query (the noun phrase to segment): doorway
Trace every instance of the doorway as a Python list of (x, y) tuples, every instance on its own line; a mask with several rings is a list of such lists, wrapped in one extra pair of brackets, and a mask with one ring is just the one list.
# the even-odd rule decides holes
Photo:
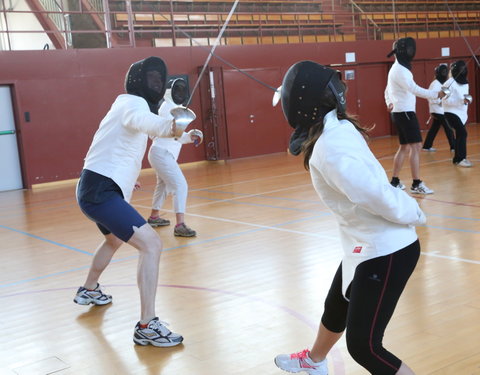
[(14, 121), (13, 111), (10, 86), (4, 85), (0, 85), (0, 191), (23, 189), (22, 175), (17, 142), (16, 129)]

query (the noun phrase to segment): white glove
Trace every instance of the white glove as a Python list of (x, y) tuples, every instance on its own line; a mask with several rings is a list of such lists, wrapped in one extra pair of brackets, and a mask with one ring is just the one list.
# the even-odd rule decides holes
[(187, 132), (187, 133), (194, 144), (196, 146), (202, 143), (203, 141), (203, 133), (201, 130), (197, 129), (193, 129)]

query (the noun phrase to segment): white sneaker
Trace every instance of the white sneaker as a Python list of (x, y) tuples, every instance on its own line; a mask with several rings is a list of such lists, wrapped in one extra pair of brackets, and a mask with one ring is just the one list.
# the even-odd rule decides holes
[(328, 375), (328, 370), (327, 359), (316, 363), (311, 360), (309, 354), (310, 352), (307, 348), (303, 351), (298, 353), (290, 354), (283, 354), (276, 356), (274, 360), (276, 365), (281, 369), (288, 372), (295, 373), (301, 372), (305, 372), (310, 375)]
[(414, 187), (413, 186), (410, 188), (410, 192), (416, 194), (425, 194), (425, 195), (434, 193), (434, 191), (426, 186), (422, 181), (418, 186)]
[(465, 159), (464, 159), (458, 163), (456, 163), (457, 166), (464, 167), (472, 167), (473, 165), (469, 160)]
[(144, 346), (149, 344), (158, 347), (170, 347), (175, 346), (181, 344), (183, 340), (182, 336), (169, 330), (166, 326), (167, 323), (160, 321), (157, 316), (149, 322), (145, 328), (142, 328), (139, 321), (135, 327), (133, 340), (136, 344)]
[(399, 182), (397, 186), (396, 184), (396, 186), (392, 184), (393, 187), (403, 190), (405, 190), (405, 185), (400, 182)]
[(437, 149), (432, 147), (430, 148), (422, 148), (422, 151), (431, 152), (436, 152), (437, 150)]
[(104, 305), (108, 304), (112, 302), (112, 296), (107, 294), (103, 293), (98, 282), (96, 288), (92, 290), (89, 290), (84, 287), (79, 287), (79, 288), (74, 298), (74, 302), (81, 305), (87, 305), (91, 304), (98, 305)]

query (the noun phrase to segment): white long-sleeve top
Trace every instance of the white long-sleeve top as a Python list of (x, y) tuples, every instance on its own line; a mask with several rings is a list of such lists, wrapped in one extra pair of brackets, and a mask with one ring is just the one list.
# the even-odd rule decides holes
[(387, 85), (384, 94), (387, 107), (391, 104), (393, 104), (393, 108), (392, 112), (415, 112), (417, 96), (426, 99), (434, 99), (438, 97), (438, 90), (437, 92), (425, 89), (417, 85), (413, 79), (413, 75), (410, 70), (403, 66), (396, 60), (395, 61), (388, 74)]
[[(429, 113), (443, 114), (444, 110), (442, 104), (442, 99), (438, 98), (433, 99), (429, 99)], [(441, 89), (442, 88), (442, 84), (436, 79), (431, 82), (429, 89), (438, 93)]]
[(139, 174), (149, 135), (160, 137), (172, 137), (172, 119), (151, 113), (146, 101), (138, 96), (127, 94), (121, 94), (116, 99), (109, 111), (101, 122), (85, 158), (84, 168), (110, 178), (121, 188), (125, 200), (130, 201), (134, 186)]
[(425, 223), (426, 217), (415, 200), (403, 191), (391, 185), (383, 168), (369, 148), (364, 138), (348, 120), (338, 120), (335, 109), (327, 114), (324, 120), (325, 128), (314, 147), (309, 164), (312, 181), (315, 189), (326, 205), (333, 213), (338, 221), (341, 241), (344, 253), (342, 263), (342, 290), (344, 295), (353, 278), (356, 266), (367, 260), (392, 253), (406, 247), (417, 239), (414, 225)]
[(445, 112), (456, 114), (460, 119), (465, 126), (468, 118), (468, 105), (464, 104), (465, 95), (469, 95), (469, 84), (460, 84), (453, 79), (454, 78), (449, 78), (444, 85), (450, 89), (451, 95), (447, 98), (443, 100), (443, 107)]
[[(170, 138), (152, 137), (152, 148), (159, 148), (167, 151), (177, 160), (183, 144), (193, 143), (191, 138), (185, 131), (180, 138)], [(172, 101), (170, 94), (170, 90), (167, 90), (166, 95), (165, 93), (164, 101), (160, 107), (159, 111), (159, 115), (169, 118), (173, 121), (173, 117), (170, 113), (170, 109), (174, 108), (179, 106)]]

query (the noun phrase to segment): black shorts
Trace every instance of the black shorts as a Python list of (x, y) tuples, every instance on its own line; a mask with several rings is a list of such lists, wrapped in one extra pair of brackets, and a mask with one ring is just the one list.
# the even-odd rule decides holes
[(399, 138), (400, 145), (407, 144), (418, 143), (422, 142), (422, 137), (421, 135), (419, 123), (417, 118), (415, 112), (392, 112), (391, 117), (392, 121), (396, 126)]

